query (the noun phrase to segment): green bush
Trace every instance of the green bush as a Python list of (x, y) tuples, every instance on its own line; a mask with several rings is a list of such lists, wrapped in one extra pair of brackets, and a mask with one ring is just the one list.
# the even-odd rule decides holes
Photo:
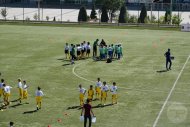
[(127, 20), (126, 7), (127, 6), (123, 5), (120, 10), (119, 19), (119, 23), (126, 23)]
[(86, 22), (87, 20), (87, 14), (86, 9), (83, 5), (80, 9), (78, 16), (78, 21), (80, 22), (81, 21)]
[(96, 17), (97, 14), (95, 9), (95, 5), (93, 5), (92, 10), (90, 16), (91, 19), (97, 19), (97, 15)]
[(102, 22), (108, 22), (109, 18), (108, 17), (108, 13), (106, 8), (104, 4), (102, 7), (101, 21)]

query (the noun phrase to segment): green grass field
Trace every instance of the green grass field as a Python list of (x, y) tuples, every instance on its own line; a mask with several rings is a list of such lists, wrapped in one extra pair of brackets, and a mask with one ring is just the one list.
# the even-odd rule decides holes
[[(109, 84), (115, 81), (119, 87), (118, 92), (118, 104), (116, 105), (99, 108), (94, 108), (93, 110), (97, 118), (97, 122), (91, 126), (96, 127), (152, 127), (167, 97), (175, 82), (176, 85), (159, 118), (158, 122), (156, 123), (157, 127), (188, 127), (190, 124), (190, 104), (189, 100), (190, 80), (190, 60), (186, 64), (180, 76), (179, 74), (187, 59), (190, 54), (190, 37), (188, 33), (177, 31), (156, 30), (122, 29), (93, 28), (73, 27), (60, 27), (34, 26), (0, 25), (0, 71), (2, 74), (0, 77), (5, 79), (7, 84), (9, 84), (13, 87), (12, 91), (11, 100), (18, 99), (17, 80), (19, 78), (25, 79), (30, 87), (28, 90), (29, 94), (28, 104), (16, 106), (18, 102), (12, 102), (9, 108), (0, 113), (0, 127), (6, 127), (10, 121), (14, 121), (16, 127), (47, 127), (49, 124), (52, 127), (82, 127), (83, 123), (79, 121), (79, 118), (81, 110), (75, 109), (66, 110), (70, 107), (79, 105), (78, 88), (78, 84), (82, 84), (87, 90), (90, 85), (96, 85), (91, 82), (96, 81), (96, 77), (100, 77), (102, 81), (107, 81)], [(109, 44), (119, 42), (123, 44), (123, 50), (124, 58), (118, 61), (114, 61), (110, 64), (105, 63), (105, 61), (95, 62), (91, 59), (77, 61), (75, 65), (68, 65), (69, 61), (64, 59), (64, 52), (63, 48), (66, 42), (71, 43), (78, 43), (86, 40), (92, 43), (96, 38), (103, 39)], [(40, 86), (45, 94), (41, 110), (37, 112), (22, 114), (25, 112), (35, 111), (35, 91), (37, 86)], [(164, 54), (167, 48), (171, 48), (171, 53), (175, 58), (171, 71), (160, 73), (156, 71), (165, 70), (165, 61)], [(111, 104), (111, 93), (109, 93), (107, 104)], [(91, 104), (95, 106), (99, 104), (99, 101), (96, 101)], [(180, 77), (177, 81), (178, 74)], [(57, 121), (61, 118), (61, 122)]]

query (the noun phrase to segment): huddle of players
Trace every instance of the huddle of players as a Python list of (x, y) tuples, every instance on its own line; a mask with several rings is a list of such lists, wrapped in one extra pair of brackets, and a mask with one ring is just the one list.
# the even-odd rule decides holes
[[(3, 96), (3, 108), (8, 108), (6, 107), (10, 105), (10, 103), (11, 89), (14, 88), (6, 84), (4, 79), (1, 79), (0, 88), (0, 97)], [(20, 77), (18, 80), (18, 85), (17, 85), (19, 96), (19, 100), (18, 98), (19, 103), (22, 103), (23, 98), (24, 99), (28, 99), (28, 93), (27, 89), (29, 86), (27, 85), (25, 80), (23, 81), (23, 85), (22, 83)], [(38, 87), (35, 94), (36, 96), (37, 111), (39, 109), (41, 109), (41, 105), (42, 101), (43, 92), (42, 92), (40, 87)]]
[(122, 51), (122, 47), (121, 44), (115, 44), (107, 45), (105, 41), (104, 42), (103, 38), (99, 44), (99, 39), (96, 39), (93, 44), (93, 57), (97, 57), (97, 53), (98, 51), (97, 47), (99, 47), (99, 58), (102, 60), (109, 58), (110, 59), (115, 58), (120, 59), (123, 55)]
[(72, 60), (78, 59), (76, 60), (78, 60), (85, 57), (89, 57), (90, 53), (91, 45), (90, 47), (90, 42), (88, 42), (84, 41), (83, 43), (74, 45), (75, 44), (71, 44), (70, 47), (68, 43), (66, 43), (65, 47), (65, 51), (66, 59), (69, 58)]
[[(101, 105), (105, 105), (106, 103), (107, 98), (109, 90), (111, 92), (112, 96), (112, 104), (117, 104), (117, 87), (115, 82), (113, 82), (113, 85), (109, 88), (106, 82), (104, 81), (102, 85), (102, 81), (101, 83), (100, 78), (98, 78), (96, 84), (95, 88), (96, 94), (96, 100), (101, 100)], [(80, 106), (82, 107), (84, 103), (84, 98), (86, 91), (86, 89), (82, 87), (81, 83), (79, 86), (79, 91), (80, 95), (79, 93)], [(87, 92), (88, 96), (87, 99), (91, 101), (94, 99), (94, 92), (95, 94), (93, 87), (93, 85), (90, 85), (90, 87), (88, 91)]]

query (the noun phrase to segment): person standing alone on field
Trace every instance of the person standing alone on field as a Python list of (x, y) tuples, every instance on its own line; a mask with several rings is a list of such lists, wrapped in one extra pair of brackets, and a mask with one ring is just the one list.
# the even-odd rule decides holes
[[(172, 63), (171, 59), (171, 55), (170, 50), (169, 48), (168, 50), (164, 55), (166, 58), (166, 70), (171, 70)], [(168, 66), (168, 62), (169, 64), (169, 69)]]
[(84, 111), (84, 127), (86, 127), (87, 121), (87, 117), (89, 120), (89, 127), (91, 127), (92, 118), (91, 114), (91, 112), (94, 117), (94, 114), (92, 110), (92, 106), (89, 104), (90, 100), (88, 99), (87, 98), (87, 102), (88, 103), (84, 104), (81, 114), (82, 117)]

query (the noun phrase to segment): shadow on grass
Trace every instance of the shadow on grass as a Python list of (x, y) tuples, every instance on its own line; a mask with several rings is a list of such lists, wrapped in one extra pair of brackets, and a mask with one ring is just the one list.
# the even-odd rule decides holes
[(22, 113), (24, 114), (31, 114), (37, 112), (37, 110), (31, 110), (33, 111), (28, 111)]
[(70, 61), (70, 59), (60, 58), (56, 60), (66, 61)]
[(61, 66), (67, 66), (72, 64), (70, 63), (66, 63), (68, 64), (64, 64)]
[(15, 108), (24, 104), (19, 103), (11, 106), (9, 107), (11, 108)]
[(110, 106), (113, 106), (113, 104), (108, 104), (104, 105), (100, 104), (96, 106), (92, 106), (92, 108), (102, 108)]
[(71, 106), (73, 107), (68, 107), (67, 110), (74, 109), (81, 109), (81, 106)]
[(9, 102), (15, 102), (20, 101), (20, 99), (16, 99), (11, 101)]
[(161, 71), (157, 71), (157, 73), (163, 73), (169, 71), (167, 70), (159, 70)]

